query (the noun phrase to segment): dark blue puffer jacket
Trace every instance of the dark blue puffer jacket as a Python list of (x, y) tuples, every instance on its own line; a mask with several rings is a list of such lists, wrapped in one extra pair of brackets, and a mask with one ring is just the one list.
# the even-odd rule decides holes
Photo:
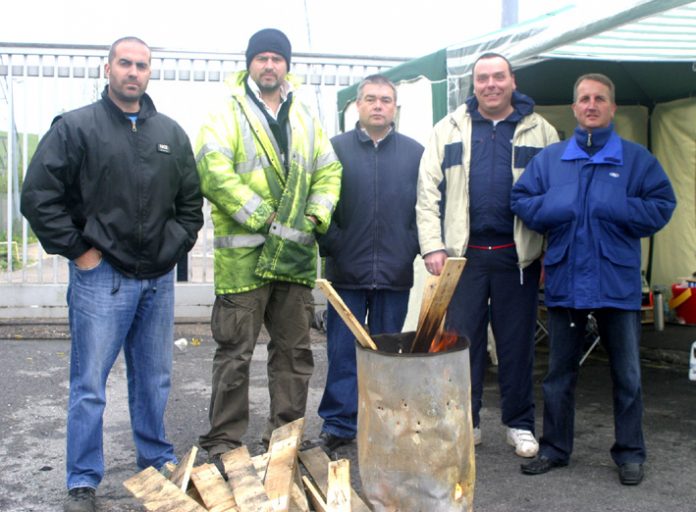
[(413, 283), (413, 261), (419, 251), (415, 214), (417, 178), (423, 147), (413, 139), (393, 131), (375, 147), (371, 139), (359, 128), (332, 138), (333, 147), (343, 166), (340, 200), (334, 213), (328, 232), (319, 239), (320, 253), (326, 257), (326, 278), (337, 287), (353, 289), (376, 289), (409, 290)]

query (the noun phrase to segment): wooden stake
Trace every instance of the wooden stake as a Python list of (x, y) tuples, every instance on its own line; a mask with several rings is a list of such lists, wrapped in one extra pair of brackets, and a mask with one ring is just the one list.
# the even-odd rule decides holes
[(329, 462), (328, 469), (327, 508), (327, 512), (351, 512), (351, 503), (350, 464), (348, 459), (341, 459), (341, 460)]
[(234, 497), (240, 512), (272, 512), (273, 508), (267, 495), (262, 483), (257, 474), (246, 446), (245, 446), (226, 452), (221, 458), (227, 474), (229, 483), (233, 490)]
[(187, 489), (198, 449), (196, 446), (192, 446), (186, 454), (181, 460), (178, 465), (169, 478), (175, 485), (185, 492)]
[(306, 490), (309, 494), (309, 498), (314, 508), (318, 512), (327, 512), (326, 504), (322, 495), (318, 488), (314, 484), (308, 476), (303, 476), (302, 480)]
[(449, 257), (446, 261), (442, 272), (438, 280), (437, 287), (434, 291), (432, 301), (428, 307), (422, 323), (418, 328), (411, 347), (411, 352), (427, 352), (441, 325), (448, 306), (453, 295), (466, 262), (466, 258), (461, 258)]
[(289, 508), (297, 457), (297, 453), (302, 436), (304, 424), (304, 417), (273, 430), (269, 445), (270, 458), (264, 480), (264, 487), (273, 507), (276, 512), (285, 512)]
[(227, 483), (214, 464), (206, 464), (193, 468), (191, 474), (191, 479), (199, 493), (206, 507), (209, 512), (238, 512), (232, 489)]
[(149, 467), (125, 481), (123, 485), (130, 492), (141, 501), (146, 510), (153, 512), (173, 511), (180, 512), (205, 512), (206, 509), (200, 506), (173, 483), (152, 467)]
[(369, 348), (373, 350), (377, 350), (377, 346), (363, 327), (361, 322), (357, 320), (340, 296), (327, 280), (323, 279), (317, 279), (316, 282), (318, 288), (324, 293), (346, 325), (361, 345), (365, 348)]
[[(299, 454), (300, 460), (312, 478), (322, 495), (326, 496), (328, 489), (328, 467), (330, 460), (328, 456), (321, 447), (316, 447), (311, 449), (302, 451)], [(352, 512), (370, 512), (370, 509), (355, 491), (351, 487), (351, 497), (350, 499)]]
[(417, 324), (417, 329), (421, 327), (425, 319), (428, 309), (431, 305), (436, 288), (439, 281), (439, 276), (429, 274), (424, 285), (421, 306), (419, 313), (419, 316)]

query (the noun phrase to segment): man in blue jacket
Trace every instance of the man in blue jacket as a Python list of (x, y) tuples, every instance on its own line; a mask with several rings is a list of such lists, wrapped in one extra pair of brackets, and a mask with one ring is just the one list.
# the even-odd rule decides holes
[[(400, 332), (406, 316), (410, 289), (413, 284), (413, 261), (419, 251), (415, 214), (418, 168), (423, 149), (418, 142), (395, 131), (394, 122), (397, 96), (395, 86), (383, 75), (370, 75), (359, 84), (357, 100), (359, 119), (356, 128), (332, 139), (333, 147), (343, 166), (340, 200), (328, 231), (319, 241), (322, 256), (326, 256), (326, 275), (357, 319), (367, 324), (371, 334)], [(324, 420), (321, 437), (324, 448), (330, 452), (355, 439), (357, 424), (357, 386), (355, 344), (354, 337), (330, 304), (327, 316), (328, 373), (325, 390), (318, 412)]]
[(610, 454), (619, 468), (620, 483), (637, 486), (642, 480), (646, 452), (642, 429), (642, 399), (639, 352), (640, 335), (641, 275), (640, 238), (652, 235), (668, 222), (677, 203), (672, 188), (659, 162), (642, 146), (620, 138), (614, 130), (612, 121), (616, 110), (614, 83), (602, 74), (586, 74), (576, 81), (572, 108), (578, 123), (572, 138), (549, 147), (534, 158), (513, 188), (511, 202), (512, 210), (531, 228), (547, 236), (547, 252), (545, 256), (545, 298), (549, 313), (550, 349), (548, 372), (544, 380), (544, 422), (538, 458), (520, 467), (524, 474), (537, 475), (568, 464), (573, 449), (575, 389), (588, 315), (591, 311), (597, 321), (601, 340), (609, 355), (613, 387), (615, 440)]

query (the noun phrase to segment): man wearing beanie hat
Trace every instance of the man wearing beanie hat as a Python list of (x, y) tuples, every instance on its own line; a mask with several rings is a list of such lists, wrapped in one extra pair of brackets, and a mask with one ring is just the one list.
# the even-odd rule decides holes
[(262, 441), (267, 444), (273, 429), (304, 416), (313, 362), (309, 333), (313, 312), (312, 289), (316, 278), (317, 260), (316, 234), (325, 234), (339, 196), (342, 168), (323, 129), (308, 107), (293, 97), (294, 80), (288, 73), (291, 59), (291, 45), (286, 36), (277, 29), (264, 29), (251, 36), (246, 53), (247, 70), (235, 73), (226, 80), (226, 93), (219, 108), (212, 112), (201, 129), (196, 145), (197, 164), (203, 193), (210, 201), (215, 233), (215, 299), (210, 326), (218, 347), (214, 356), (212, 392), (209, 412), (210, 430), (200, 438), (200, 446), (208, 451), (209, 460), (220, 467), (220, 455), (240, 445), (249, 423), (249, 373), (252, 356), (260, 329), (264, 324), (270, 336), (267, 368), (269, 381), (270, 413)]
[(277, 29), (269, 28), (258, 31), (250, 38), (246, 52), (246, 67), (249, 68), (252, 60), (257, 54), (265, 52), (272, 52), (282, 56), (286, 60), (287, 69), (289, 72), (291, 59), (291, 44), (286, 35)]

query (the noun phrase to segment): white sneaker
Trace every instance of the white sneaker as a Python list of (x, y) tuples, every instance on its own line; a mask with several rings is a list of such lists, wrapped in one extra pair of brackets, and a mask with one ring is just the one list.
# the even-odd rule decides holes
[(515, 448), (515, 452), (518, 456), (528, 458), (534, 457), (538, 454), (539, 445), (531, 431), (522, 429), (508, 428), (507, 431), (507, 443)]
[(479, 427), (474, 427), (473, 430), (473, 436), (474, 444), (475, 446), (480, 445), (482, 441), (482, 437), (481, 428)]

